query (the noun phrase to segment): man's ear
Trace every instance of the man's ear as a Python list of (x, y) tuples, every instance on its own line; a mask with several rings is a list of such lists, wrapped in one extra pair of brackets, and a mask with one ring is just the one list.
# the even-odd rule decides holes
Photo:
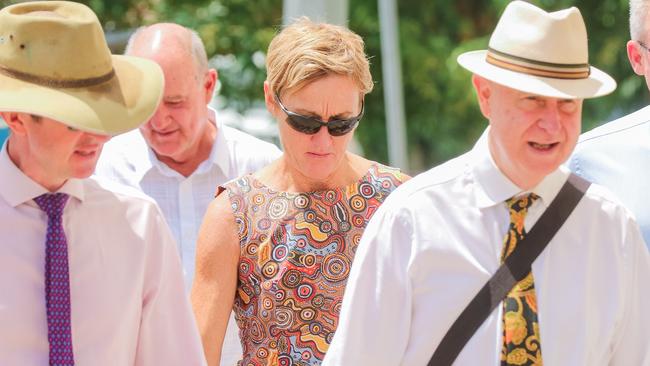
[(486, 79), (475, 74), (472, 77), (472, 83), (476, 91), (480, 109), (483, 115), (486, 119), (490, 119), (490, 109), (489, 100), (491, 93), (491, 83)]
[(642, 53), (648, 51), (642, 48), (637, 41), (629, 40), (626, 45), (628, 58), (634, 72), (638, 75), (644, 75), (645, 73), (643, 62), (643, 57)]
[(218, 72), (214, 69), (208, 69), (203, 80), (203, 89), (205, 93), (205, 103), (208, 104), (211, 102), (216, 85), (218, 80)]
[(20, 135), (24, 135), (26, 132), (25, 124), (27, 116), (26, 114), (13, 112), (0, 112), (0, 114), (9, 128), (13, 134)]

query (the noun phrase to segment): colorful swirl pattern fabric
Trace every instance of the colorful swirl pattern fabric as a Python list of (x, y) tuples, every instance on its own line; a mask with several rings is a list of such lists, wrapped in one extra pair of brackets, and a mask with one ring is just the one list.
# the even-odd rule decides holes
[(320, 365), (329, 346), (338, 324), (344, 290), (354, 255), (362, 234), (369, 220), (390, 193), (405, 180), (405, 176), (397, 169), (375, 164), (357, 183), (338, 189), (305, 193), (276, 192), (249, 175), (225, 185), (239, 230), (240, 246), (239, 277), (234, 309), (242, 340), (243, 356), (239, 366), (279, 365), (284, 366)]

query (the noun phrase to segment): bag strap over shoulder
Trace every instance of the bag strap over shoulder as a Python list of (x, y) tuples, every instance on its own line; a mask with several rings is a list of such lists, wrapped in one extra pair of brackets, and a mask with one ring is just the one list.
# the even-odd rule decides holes
[(453, 324), (441, 341), (427, 366), (444, 366), (451, 365), (469, 340), (487, 318), (508, 294), (513, 287), (529, 273), (533, 262), (546, 247), (569, 216), (582, 198), (591, 183), (576, 175), (571, 174), (553, 201), (528, 233), (490, 279), (470, 302)]

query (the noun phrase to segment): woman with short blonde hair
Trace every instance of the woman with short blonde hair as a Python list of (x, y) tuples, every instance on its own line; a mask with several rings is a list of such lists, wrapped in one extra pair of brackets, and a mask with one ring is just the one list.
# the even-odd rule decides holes
[(257, 173), (244, 176), (223, 186), (208, 210), (198, 240), (196, 276), (192, 293), (192, 301), (209, 363), (216, 364), (220, 356), (220, 349), (231, 308), (235, 312), (244, 353), (239, 365), (319, 365), (323, 359), (336, 329), (344, 290), (356, 248), (367, 223), (378, 207), (395, 188), (408, 178), (397, 169), (384, 166), (348, 152), (347, 148), (363, 113), (365, 95), (372, 90), (373, 84), (362, 38), (343, 27), (315, 22), (302, 18), (279, 33), (270, 44), (267, 56), (267, 80), (264, 85), (266, 107), (277, 120), (284, 153), (280, 158)]

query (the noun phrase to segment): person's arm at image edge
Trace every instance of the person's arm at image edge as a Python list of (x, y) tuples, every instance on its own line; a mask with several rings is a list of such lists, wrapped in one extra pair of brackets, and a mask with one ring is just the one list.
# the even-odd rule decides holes
[(239, 260), (239, 242), (236, 225), (227, 195), (222, 193), (209, 206), (200, 229), (197, 242), (195, 275), (191, 295), (192, 307), (195, 315), (208, 365), (219, 365), (222, 346), (229, 318), (233, 305), (237, 283), (237, 268)]

